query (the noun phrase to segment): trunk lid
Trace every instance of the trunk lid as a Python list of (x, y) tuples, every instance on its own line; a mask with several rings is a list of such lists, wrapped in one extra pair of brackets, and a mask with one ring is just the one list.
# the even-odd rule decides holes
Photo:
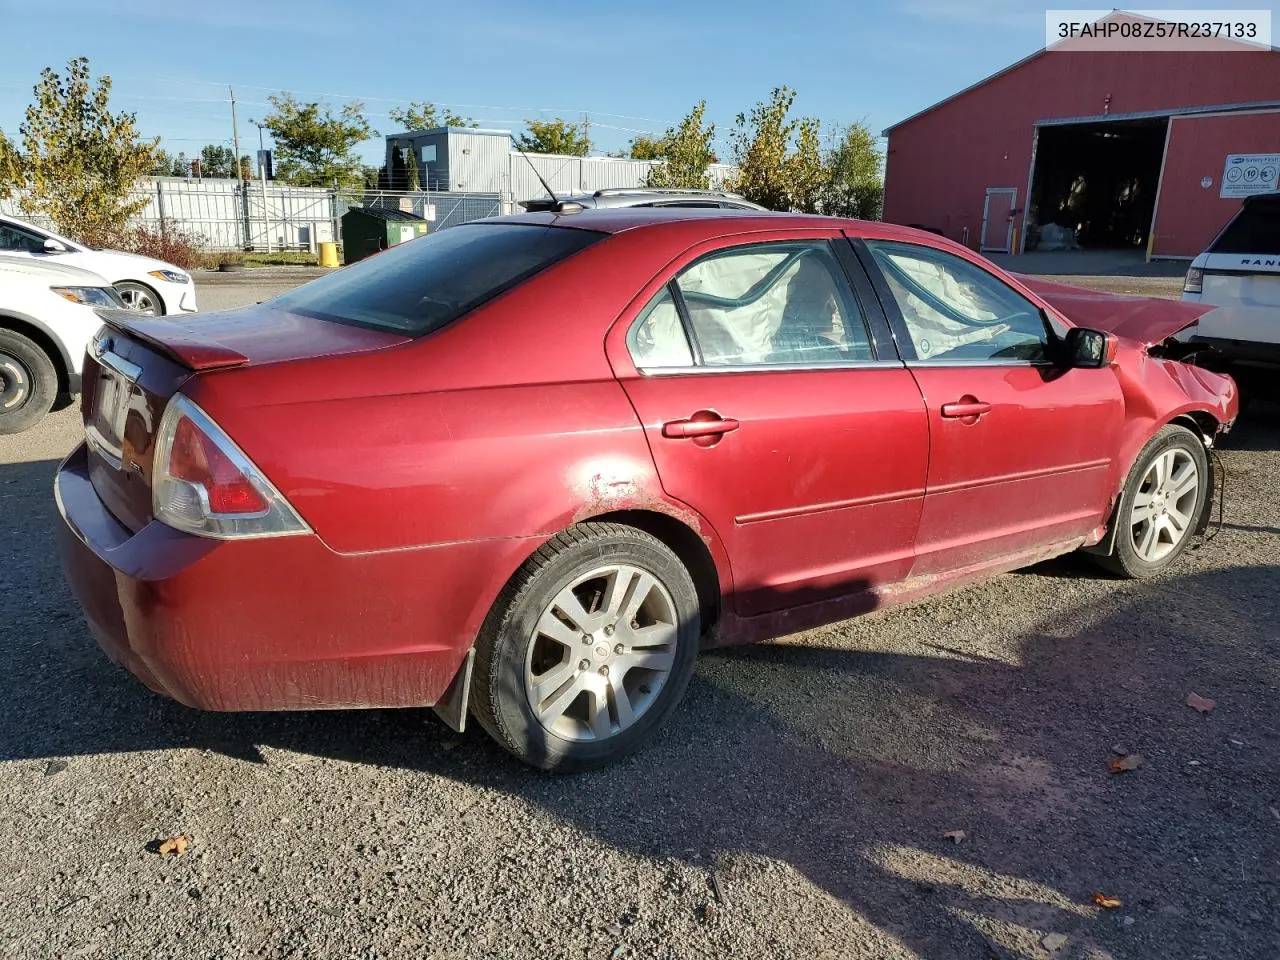
[(193, 377), (220, 370), (306, 360), (387, 348), (408, 342), (404, 335), (338, 324), (260, 306), (230, 312), (173, 319), (152, 318), (116, 311), (102, 312), (105, 325), (93, 341), (85, 362), (82, 405), (90, 478), (102, 502), (125, 527), (135, 532), (152, 520), (151, 485), (156, 434), (168, 399)]
[(1079, 326), (1105, 331), (1152, 346), (1195, 324), (1199, 318), (1214, 309), (1212, 304), (1117, 294), (1081, 288), (1018, 274), (1017, 279), (1056, 309), (1072, 323)]

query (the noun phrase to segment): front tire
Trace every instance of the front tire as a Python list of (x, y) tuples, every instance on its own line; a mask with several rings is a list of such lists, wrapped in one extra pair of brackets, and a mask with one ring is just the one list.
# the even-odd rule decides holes
[(1108, 556), (1094, 557), (1095, 561), (1119, 576), (1135, 579), (1155, 576), (1172, 565), (1190, 544), (1205, 505), (1208, 490), (1209, 466), (1204, 444), (1194, 432), (1179, 425), (1167, 425), (1145, 447), (1130, 472), (1116, 509), (1114, 522), (1117, 526), (1113, 552)]
[(113, 285), (128, 309), (146, 316), (163, 316), (165, 312), (163, 302), (159, 296), (154, 290), (142, 283), (131, 281), (121, 281)]
[(506, 749), (533, 767), (567, 772), (595, 768), (621, 758), (644, 744), (675, 709), (692, 675), (700, 638), (699, 600), (689, 572), (669, 548), (645, 532), (615, 523), (585, 523), (555, 536), (529, 559), (501, 594), (478, 639), (470, 710), (486, 731)]
[(50, 411), (58, 394), (58, 375), (52, 361), (37, 344), (16, 332), (0, 329), (0, 434), (17, 434), (31, 428)]

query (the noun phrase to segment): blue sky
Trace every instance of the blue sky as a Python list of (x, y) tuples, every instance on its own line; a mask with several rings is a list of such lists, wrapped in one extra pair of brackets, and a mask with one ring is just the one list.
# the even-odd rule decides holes
[[(162, 137), (167, 150), (193, 152), (206, 142), (231, 142), (227, 84), (236, 87), (242, 152), (257, 147), (257, 131), (249, 121), (267, 113), (266, 95), (283, 90), (336, 105), (360, 98), (375, 129), (394, 132), (387, 110), (410, 99), (433, 99), (492, 127), (518, 129), (524, 119), (590, 115), (596, 148), (618, 150), (638, 131), (662, 131), (704, 97), (726, 155), (725, 135), (735, 116), (782, 83), (798, 90), (797, 112), (821, 118), (825, 128), (863, 119), (876, 132), (1039, 48), (1044, 42), (1044, 5), (1016, 0), (901, 0), (885, 4), (856, 0), (649, 0), (642, 4), (587, 3), (582, 0), (482, 0), (437, 4), (392, 0), (363, 4), (342, 0), (200, 3), (189, 0), (0, 0), (0, 31), (6, 51), (0, 61), (0, 129), (14, 136), (41, 68), (84, 54), (95, 72), (113, 77), (113, 107), (137, 112), (144, 134)], [(1238, 7), (1251, 5), (1166, 2), (1142, 4), (1142, 8)], [(382, 158), (380, 140), (361, 148), (370, 162)]]

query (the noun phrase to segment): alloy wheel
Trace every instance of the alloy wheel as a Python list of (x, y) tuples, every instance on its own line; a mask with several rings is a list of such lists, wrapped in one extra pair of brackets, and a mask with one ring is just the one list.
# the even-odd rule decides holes
[(6, 353), (0, 353), (0, 412), (18, 409), (26, 400), (31, 390), (31, 375), (24, 365), (16, 358)]
[(652, 706), (674, 667), (678, 637), (676, 606), (667, 588), (653, 575), (637, 567), (622, 564), (599, 567), (577, 577), (557, 594), (540, 616), (526, 656), (525, 693), (542, 727), (562, 738), (574, 740), (602, 740), (629, 728)]
[(118, 293), (127, 309), (149, 316), (157, 316), (160, 312), (159, 304), (155, 295), (148, 289), (140, 284), (122, 283), (116, 287)]
[(1149, 563), (1157, 563), (1177, 548), (1192, 528), (1200, 483), (1200, 476), (1196, 462), (1188, 451), (1176, 448), (1164, 451), (1150, 464), (1133, 499), (1130, 526), (1133, 546), (1138, 557)]

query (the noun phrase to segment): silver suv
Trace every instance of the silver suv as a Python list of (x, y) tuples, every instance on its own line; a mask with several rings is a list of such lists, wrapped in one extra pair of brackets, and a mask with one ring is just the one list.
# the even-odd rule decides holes
[(569, 212), (569, 208), (575, 209), (638, 207), (683, 207), (752, 210), (762, 211), (767, 209), (730, 192), (713, 190), (650, 188), (637, 187), (601, 189), (594, 192), (559, 196), (555, 199), (548, 197), (518, 202), (528, 212), (551, 211)]

